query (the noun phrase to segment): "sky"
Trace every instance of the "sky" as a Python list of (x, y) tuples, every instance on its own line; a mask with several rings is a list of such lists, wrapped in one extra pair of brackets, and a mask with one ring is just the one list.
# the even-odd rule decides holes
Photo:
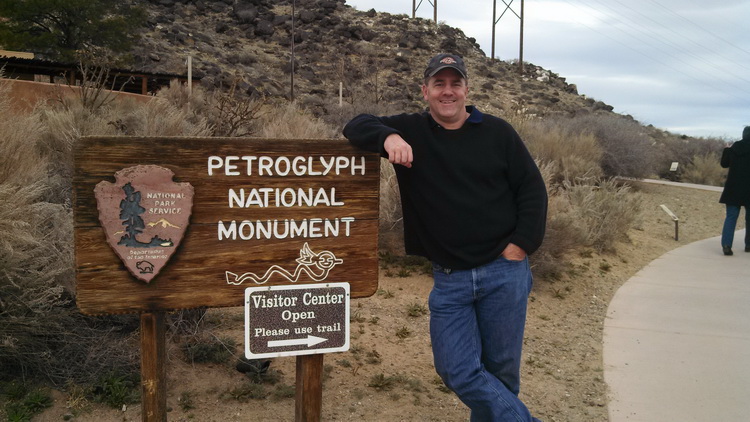
[[(739, 140), (744, 126), (750, 124), (750, 0), (524, 0), (523, 60), (551, 71), (577, 86), (579, 93), (611, 105), (617, 113), (630, 115), (643, 124), (650, 124), (673, 133), (699, 137), (723, 138), (729, 141)], [(461, 29), (467, 36), (475, 38), (486, 55), (490, 56), (492, 48), (493, 1), (496, 1), (495, 56), (502, 60), (517, 60), (519, 55), (521, 0), (418, 0), (416, 16), (432, 20), (434, 11), (433, 2), (437, 1), (438, 21)], [(412, 15), (412, 0), (346, 0), (347, 4), (358, 9)]]

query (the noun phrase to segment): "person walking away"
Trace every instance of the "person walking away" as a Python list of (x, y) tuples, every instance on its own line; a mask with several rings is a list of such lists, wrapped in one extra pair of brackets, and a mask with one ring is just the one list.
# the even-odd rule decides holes
[(424, 256), (433, 262), (433, 288), (429, 296), (430, 330), (435, 368), (444, 382), (471, 409), (471, 421), (523, 422), (537, 421), (519, 398), (521, 354), (528, 298), (533, 282), (527, 258), (542, 244), (546, 224), (547, 194), (541, 174), (521, 139), (509, 123), (465, 104), (469, 88), (466, 67), (461, 57), (451, 54), (440, 54), (430, 59), (420, 90), (429, 108), (426, 112), (388, 116), (358, 115), (347, 124), (343, 132), (353, 145), (381, 154), (394, 164), (399, 185), (404, 219), (404, 241), (407, 254)]
[(747, 208), (750, 203), (750, 126), (746, 126), (743, 131), (742, 139), (734, 143), (723, 151), (720, 163), (722, 167), (729, 169), (723, 192), (719, 202), (726, 205), (726, 214), (721, 237), (721, 244), (724, 255), (731, 256), (735, 230), (741, 207), (745, 206), (745, 252), (750, 252), (750, 219)]

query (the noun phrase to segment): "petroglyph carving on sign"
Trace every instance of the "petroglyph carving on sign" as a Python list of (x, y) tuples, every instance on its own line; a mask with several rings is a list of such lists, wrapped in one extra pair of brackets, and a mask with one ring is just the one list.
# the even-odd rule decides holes
[(321, 282), (325, 280), (333, 267), (338, 264), (342, 264), (344, 260), (337, 258), (331, 251), (323, 251), (319, 253), (314, 253), (306, 242), (300, 250), (300, 257), (295, 260), (298, 264), (293, 273), (277, 265), (273, 265), (261, 276), (251, 272), (247, 272), (241, 275), (226, 270), (226, 279), (228, 284), (236, 285), (240, 285), (248, 280), (260, 285), (265, 283), (270, 280), (272, 276), (277, 275), (293, 283), (298, 282), (303, 274), (306, 274), (312, 281)]

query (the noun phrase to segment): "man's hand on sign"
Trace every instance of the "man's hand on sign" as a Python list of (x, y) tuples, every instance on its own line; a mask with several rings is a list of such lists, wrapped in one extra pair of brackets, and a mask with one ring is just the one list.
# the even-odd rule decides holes
[(386, 139), (384, 143), (384, 148), (388, 155), (389, 162), (402, 165), (408, 168), (411, 168), (413, 159), (413, 154), (411, 146), (398, 134), (391, 134)]

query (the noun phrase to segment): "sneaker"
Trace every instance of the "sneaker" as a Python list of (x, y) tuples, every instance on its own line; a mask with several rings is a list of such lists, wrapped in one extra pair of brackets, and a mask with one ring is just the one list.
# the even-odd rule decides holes
[[(733, 255), (733, 253), (730, 246), (722, 246), (723, 252), (724, 255), (729, 256)], [(746, 249), (747, 251), (747, 248)]]

